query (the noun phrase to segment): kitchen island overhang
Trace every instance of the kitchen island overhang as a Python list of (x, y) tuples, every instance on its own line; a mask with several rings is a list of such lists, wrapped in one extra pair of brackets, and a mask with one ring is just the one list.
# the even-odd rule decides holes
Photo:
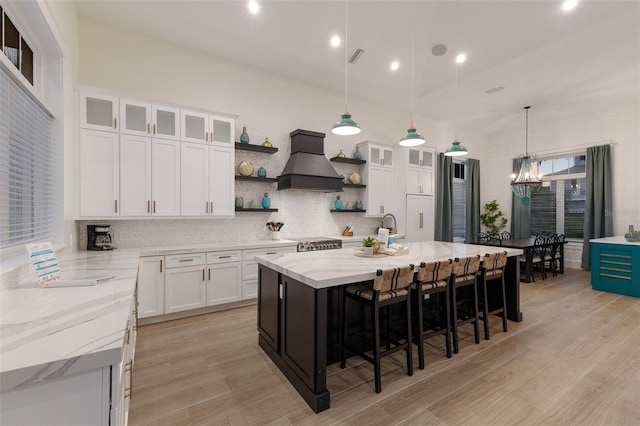
[(257, 324), (259, 335), (259, 345), (278, 367), (316, 414), (330, 407), (330, 394), (326, 386), (326, 366), (337, 361), (335, 354), (340, 343), (339, 334), (340, 326), (337, 313), (341, 302), (340, 289), (351, 283), (374, 280), (376, 270), (438, 260), (442, 260), (507, 251), (508, 260), (505, 272), (508, 318), (515, 321), (522, 321), (519, 303), (519, 270), (517, 256), (523, 254), (522, 250), (497, 247), (438, 242), (409, 243), (409, 255), (370, 258), (356, 257), (354, 249), (331, 250), (302, 253), (295, 253), (258, 257), (259, 269)]

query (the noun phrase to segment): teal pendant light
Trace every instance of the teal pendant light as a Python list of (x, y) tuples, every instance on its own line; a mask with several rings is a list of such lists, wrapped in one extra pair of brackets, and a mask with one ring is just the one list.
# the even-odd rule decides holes
[(346, 0), (345, 3), (345, 112), (341, 116), (340, 120), (335, 123), (332, 128), (332, 133), (339, 135), (354, 135), (360, 133), (361, 130), (357, 122), (353, 120), (351, 115), (348, 111), (347, 103), (348, 97), (348, 20), (348, 0)]
[[(449, 148), (445, 151), (444, 156), (463, 156), (468, 154), (467, 149), (458, 141), (457, 130), (457, 123), (458, 105), (459, 107), (458, 98), (458, 67), (460, 63), (464, 61), (464, 56), (459, 54), (456, 58), (455, 75), (455, 104), (456, 112), (455, 131), (455, 135), (454, 140)], [(457, 19), (459, 22), (459, 1), (457, 4)], [(459, 60), (460, 56), (463, 56), (463, 60)], [(456, 43), (459, 45), (459, 41), (457, 39)]]
[(513, 176), (511, 184), (512, 191), (516, 197), (520, 198), (523, 205), (529, 205), (530, 199), (540, 191), (542, 187), (542, 183), (535, 173), (532, 166), (532, 162), (536, 158), (528, 153), (528, 113), (531, 106), (525, 106), (526, 116), (525, 149), (525, 154), (520, 157), (521, 163), (519, 173)]
[(424, 137), (419, 133), (417, 131), (414, 125), (413, 119), (414, 101), (414, 17), (413, 19), (414, 13), (412, 13), (411, 38), (412, 43), (411, 44), (411, 116), (410, 127), (405, 135), (400, 139), (399, 145), (404, 146), (415, 146), (420, 145), (425, 143)]
[(445, 151), (444, 155), (447, 156), (463, 156), (468, 154), (468, 152), (466, 148), (458, 141), (456, 136), (456, 140), (452, 142), (452, 145)]

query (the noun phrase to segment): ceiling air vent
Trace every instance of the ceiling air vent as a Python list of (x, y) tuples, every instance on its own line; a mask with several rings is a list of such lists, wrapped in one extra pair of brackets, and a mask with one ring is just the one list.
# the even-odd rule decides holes
[(354, 64), (360, 59), (364, 52), (364, 50), (359, 48), (356, 48), (356, 49), (348, 61), (349, 63)]
[(486, 90), (485, 93), (490, 94), (492, 94), (498, 92), (505, 89), (504, 88), (503, 86), (499, 86), (497, 87), (496, 87)]

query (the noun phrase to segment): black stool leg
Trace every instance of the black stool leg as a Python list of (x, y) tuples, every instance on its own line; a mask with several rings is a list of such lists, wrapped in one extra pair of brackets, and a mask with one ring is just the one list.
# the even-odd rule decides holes
[[(407, 372), (409, 376), (413, 375), (412, 350), (412, 345), (411, 306), (411, 294), (410, 290), (407, 294), (406, 305), (406, 332), (407, 330), (406, 340), (407, 350), (406, 348), (407, 356)], [(422, 339), (420, 335), (420, 340), (422, 343)], [(422, 361), (424, 365), (424, 361), (422, 360)]]
[(489, 316), (488, 301), (488, 292), (487, 288), (488, 286), (488, 282), (486, 278), (486, 274), (484, 271), (482, 274), (483, 300), (483, 314), (484, 322), (483, 320), (484, 330), (484, 336), (485, 340), (489, 340), (490, 338)]
[(344, 288), (340, 288), (340, 300), (341, 302), (339, 318), (341, 330), (341, 334), (340, 338), (341, 340), (340, 355), (341, 357), (340, 368), (343, 369), (345, 368), (345, 339), (347, 331), (346, 310), (346, 292)]
[(424, 330), (423, 317), (424, 313), (423, 302), (423, 296), (421, 291), (417, 289), (416, 294), (416, 311), (416, 333), (415, 337), (418, 348), (419, 364), (419, 369), (424, 370), (424, 347), (423, 336)]
[(451, 303), (452, 313), (451, 311), (452, 319), (452, 326), (453, 348), (453, 352), (458, 355), (459, 351), (458, 332), (457, 327), (458, 323), (457, 312), (457, 288), (454, 283), (452, 287), (451, 296)]
[(475, 317), (473, 322), (474, 326), (475, 343), (478, 344), (480, 343), (479, 331), (478, 316), (478, 301), (477, 280), (477, 276), (474, 280), (473, 286), (474, 298), (474, 315)]
[(451, 345), (451, 327), (450, 304), (450, 291), (451, 285), (448, 283), (445, 290), (445, 315), (446, 331), (445, 336), (446, 354), (448, 358), (452, 358)]
[(507, 313), (506, 294), (505, 287), (504, 270), (501, 278), (502, 292), (502, 298), (503, 308), (502, 317), (503, 327), (503, 331), (506, 332), (508, 331), (507, 320)]
[(373, 336), (373, 341), (374, 345), (372, 353), (373, 357), (374, 365), (375, 387), (376, 394), (381, 392), (381, 379), (380, 356), (380, 316), (378, 303), (375, 301), (372, 305)]

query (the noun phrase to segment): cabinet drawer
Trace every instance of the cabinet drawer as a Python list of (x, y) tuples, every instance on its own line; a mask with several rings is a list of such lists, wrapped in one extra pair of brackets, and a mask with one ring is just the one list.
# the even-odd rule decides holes
[(289, 253), (296, 252), (296, 246), (290, 247), (265, 248), (257, 249), (243, 250), (243, 261), (254, 261), (256, 256), (270, 255), (275, 254)]
[(242, 259), (242, 255), (241, 250), (232, 250), (230, 251), (226, 251), (208, 252), (206, 255), (207, 264), (223, 263), (230, 262), (239, 261)]
[(188, 253), (190, 254), (172, 255), (167, 255), (165, 258), (167, 268), (173, 268), (178, 267), (191, 266), (204, 265), (206, 262), (206, 253)]
[(243, 274), (242, 279), (243, 281), (250, 280), (257, 280), (258, 276), (258, 263), (254, 261), (246, 261), (248, 262), (243, 262), (243, 266), (242, 271)]

